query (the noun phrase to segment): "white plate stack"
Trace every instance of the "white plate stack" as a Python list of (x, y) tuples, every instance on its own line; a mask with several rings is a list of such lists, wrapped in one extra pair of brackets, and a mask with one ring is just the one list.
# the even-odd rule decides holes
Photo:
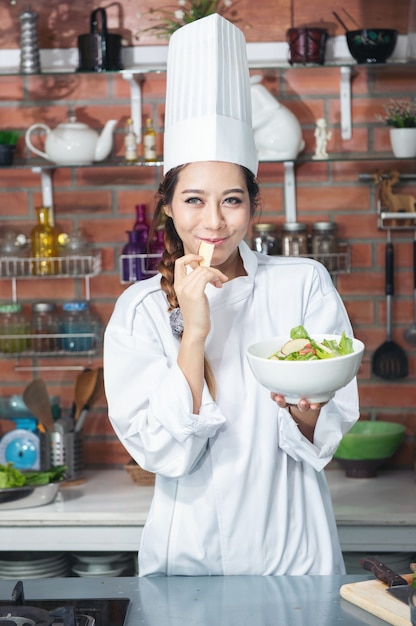
[(67, 553), (51, 553), (23, 552), (4, 552), (0, 553), (0, 579), (26, 579), (58, 577), (66, 577), (70, 571), (69, 558)]
[(127, 552), (121, 553), (109, 552), (104, 553), (100, 552), (88, 553), (83, 552), (81, 553), (72, 553), (73, 564), (71, 569), (74, 574), (81, 577), (103, 577), (132, 576), (137, 575), (137, 569), (136, 564), (137, 554)]

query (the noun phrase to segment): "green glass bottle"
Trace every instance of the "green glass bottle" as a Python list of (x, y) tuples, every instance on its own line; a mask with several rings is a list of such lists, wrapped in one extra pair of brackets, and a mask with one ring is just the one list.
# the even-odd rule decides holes
[(40, 276), (54, 275), (58, 273), (58, 256), (57, 233), (54, 227), (51, 223), (50, 207), (37, 207), (37, 225), (32, 229), (31, 236), (31, 248), (33, 261), (32, 266), (32, 274)]

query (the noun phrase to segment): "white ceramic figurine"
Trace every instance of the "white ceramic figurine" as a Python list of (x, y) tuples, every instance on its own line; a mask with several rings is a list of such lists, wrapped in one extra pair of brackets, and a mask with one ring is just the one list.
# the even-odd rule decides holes
[(315, 150), (314, 159), (324, 159), (328, 158), (327, 147), (327, 142), (332, 138), (332, 132), (327, 130), (327, 124), (324, 118), (319, 118), (316, 122), (316, 126), (314, 134), (316, 141), (316, 146)]

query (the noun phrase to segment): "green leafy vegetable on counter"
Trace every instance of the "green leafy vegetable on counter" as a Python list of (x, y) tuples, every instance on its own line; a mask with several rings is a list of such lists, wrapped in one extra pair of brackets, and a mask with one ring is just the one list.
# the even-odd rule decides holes
[(9, 463), (6, 465), (0, 465), (0, 489), (21, 487), (26, 486), (34, 486), (45, 485), (52, 482), (57, 482), (63, 479), (66, 470), (66, 466), (58, 466), (46, 471), (37, 471), (23, 472), (13, 467), (13, 463)]
[(339, 341), (332, 339), (323, 339), (320, 343), (311, 338), (306, 330), (303, 326), (299, 325), (291, 329), (290, 334), (290, 339), (275, 353), (268, 358), (273, 359), (294, 361), (319, 360), (343, 356), (353, 353), (353, 342), (351, 338), (346, 336), (344, 331)]

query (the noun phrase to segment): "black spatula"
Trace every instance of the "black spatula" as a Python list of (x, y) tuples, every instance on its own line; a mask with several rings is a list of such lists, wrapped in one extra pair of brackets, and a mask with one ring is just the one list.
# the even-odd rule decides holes
[(394, 294), (394, 252), (393, 245), (388, 236), (386, 247), (385, 289), (386, 299), (387, 334), (386, 341), (375, 350), (372, 359), (372, 370), (375, 375), (382, 378), (391, 380), (406, 377), (408, 374), (408, 362), (406, 352), (391, 338), (392, 332), (392, 297)]

